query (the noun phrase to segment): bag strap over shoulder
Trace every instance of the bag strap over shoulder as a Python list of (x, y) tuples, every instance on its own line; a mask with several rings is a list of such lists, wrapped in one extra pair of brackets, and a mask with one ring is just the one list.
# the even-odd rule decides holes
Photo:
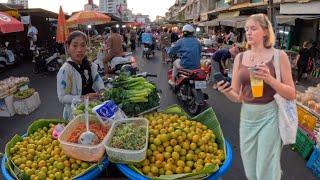
[(274, 51), (274, 64), (276, 75), (276, 79), (281, 82), (281, 73), (280, 62), (279, 51), (280, 50), (276, 49)]

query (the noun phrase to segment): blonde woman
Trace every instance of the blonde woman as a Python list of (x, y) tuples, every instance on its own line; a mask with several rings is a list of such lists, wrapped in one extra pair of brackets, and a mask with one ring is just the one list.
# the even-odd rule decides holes
[[(264, 14), (256, 14), (251, 16), (247, 19), (245, 28), (248, 50), (243, 53), (237, 55), (234, 66), (232, 83), (230, 88), (226, 82), (220, 81), (218, 84), (218, 90), (220, 91), (233, 102), (242, 103), (240, 118), (240, 145), (241, 155), (246, 175), (249, 180), (280, 180), (281, 176), (280, 157), (282, 145), (278, 127), (278, 107), (273, 97), (277, 93), (286, 99), (295, 100), (295, 88), (291, 72), (291, 68), (287, 54), (283, 51), (279, 50), (279, 56), (281, 76), (282, 82), (277, 82), (275, 74), (275, 69), (273, 63), (275, 51), (274, 47), (275, 37), (271, 23)], [(258, 98), (253, 97), (251, 90), (250, 79), (250, 72), (252, 72), (252, 76), (263, 81), (263, 93), (262, 97)], [(255, 71), (248, 70), (254, 66)]]

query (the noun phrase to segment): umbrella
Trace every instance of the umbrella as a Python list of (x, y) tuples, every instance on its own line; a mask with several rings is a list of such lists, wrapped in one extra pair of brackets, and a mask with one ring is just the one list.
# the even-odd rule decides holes
[(3, 12), (0, 12), (0, 31), (3, 33), (7, 33), (23, 31), (24, 29), (23, 24), (21, 22), (14, 18)]
[(66, 40), (69, 33), (68, 29), (66, 25), (66, 21), (65, 16), (63, 12), (61, 5), (60, 8), (58, 18), (58, 22), (56, 36), (56, 42), (60, 43), (64, 43)]
[(85, 25), (95, 25), (104, 24), (111, 21), (111, 18), (108, 16), (104, 14), (98, 12), (92, 11), (82, 11), (80, 12), (79, 12), (70, 17), (67, 21), (67, 25), (70, 27), (75, 26), (80, 24)]

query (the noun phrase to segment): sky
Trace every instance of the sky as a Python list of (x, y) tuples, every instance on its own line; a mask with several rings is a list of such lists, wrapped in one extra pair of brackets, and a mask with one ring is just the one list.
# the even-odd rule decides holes
[[(164, 16), (170, 6), (174, 4), (175, 0), (127, 0), (128, 2), (128, 8), (132, 10), (133, 10), (134, 13), (140, 13), (148, 15), (150, 15), (151, 20), (154, 20), (158, 14), (159, 15)], [(49, 10), (54, 12), (58, 12), (59, 10), (59, 6), (62, 5), (64, 11), (68, 13), (75, 11), (83, 10), (84, 5), (89, 1), (85, 0), (29, 0), (29, 8), (41, 8)], [(7, 0), (0, 0), (0, 3), (7, 3)], [(99, 5), (99, 0), (94, 0), (95, 4)]]

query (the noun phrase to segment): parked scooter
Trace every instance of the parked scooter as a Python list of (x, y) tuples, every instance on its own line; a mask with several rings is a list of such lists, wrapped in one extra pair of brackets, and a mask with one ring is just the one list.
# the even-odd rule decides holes
[[(199, 113), (203, 110), (206, 105), (206, 100), (208, 99), (208, 95), (201, 90), (207, 88), (207, 79), (209, 78), (210, 70), (211, 72), (211, 67), (209, 67), (205, 69), (187, 70), (189, 69), (180, 69), (179, 68), (177, 77), (175, 77), (175, 85), (174, 87), (169, 84), (172, 88), (174, 93), (181, 102), (185, 105), (187, 109), (191, 114), (195, 115)], [(168, 80), (172, 80), (172, 70), (171, 68), (168, 72), (167, 77)]]
[(63, 61), (60, 57), (60, 56), (59, 52), (55, 51), (50, 53), (47, 49), (39, 48), (35, 46), (32, 50), (33, 51), (34, 61), (33, 59), (34, 64), (33, 73), (37, 74), (40, 73), (55, 72), (59, 70), (63, 63)]
[(211, 58), (215, 52), (217, 50), (214, 48), (210, 47), (210, 48), (203, 46), (202, 47), (201, 57), (206, 58)]
[[(138, 70), (137, 63), (136, 65), (136, 60), (134, 56), (132, 56), (132, 52), (126, 52), (124, 56), (120, 57), (115, 57), (110, 61), (108, 65), (109, 67), (109, 74), (120, 74), (121, 72), (125, 72), (132, 75), (135, 74)], [(101, 48), (97, 56), (97, 59), (93, 62), (98, 65), (98, 73), (103, 76), (104, 76), (105, 72), (104, 69), (103, 60), (105, 56), (105, 53), (103, 49)]]
[(22, 61), (23, 53), (21, 52), (22, 54), (19, 53), (17, 54), (14, 53), (14, 49), (11, 47), (9, 42), (5, 42), (5, 46), (1, 46), (0, 49), (0, 68), (2, 68), (8, 66), (14, 65), (20, 63)]

